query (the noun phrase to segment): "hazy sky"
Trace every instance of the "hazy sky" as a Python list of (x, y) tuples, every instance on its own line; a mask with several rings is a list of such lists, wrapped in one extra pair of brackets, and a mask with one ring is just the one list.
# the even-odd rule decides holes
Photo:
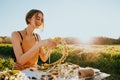
[(100, 36), (104, 36), (113, 38), (117, 38), (120, 37), (120, 0), (0, 0), (0, 36), (11, 36), (11, 33), (14, 31), (20, 30), (25, 28), (27, 26), (25, 22), (25, 16), (27, 12), (31, 9), (38, 9), (42, 10), (45, 16), (45, 25), (44, 32), (42, 32), (39, 30), (36, 32), (40, 34), (42, 39), (51, 38), (58, 36), (63, 37), (78, 37), (83, 40), (85, 41), (92, 37)]

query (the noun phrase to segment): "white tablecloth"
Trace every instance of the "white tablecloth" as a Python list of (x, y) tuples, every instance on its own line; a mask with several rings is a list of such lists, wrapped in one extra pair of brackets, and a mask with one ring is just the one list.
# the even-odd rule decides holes
[[(34, 77), (35, 78), (40, 79), (41, 75), (49, 74), (46, 72), (41, 71), (34, 69), (31, 70), (30, 68), (28, 69), (22, 70), (21, 72), (25, 74), (25, 75), (31, 79)], [(109, 74), (107, 74), (99, 71), (99, 69), (92, 69), (96, 72), (99, 72), (99, 74), (96, 74), (94, 78), (94, 80), (101, 80), (111, 75)], [(78, 76), (68, 79), (66, 79), (59, 77), (58, 76), (58, 80), (85, 80), (85, 78), (83, 78), (79, 79)]]

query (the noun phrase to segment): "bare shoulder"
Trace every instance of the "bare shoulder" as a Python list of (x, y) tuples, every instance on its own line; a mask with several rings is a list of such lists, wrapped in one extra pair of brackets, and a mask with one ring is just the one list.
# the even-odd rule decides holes
[(20, 36), (18, 32), (17, 31), (13, 31), (15, 32), (12, 32), (11, 37), (12, 42), (20, 42)]
[(12, 32), (12, 33), (11, 37), (14, 38), (16, 37), (17, 39), (18, 35), (18, 33), (19, 32), (16, 31)]

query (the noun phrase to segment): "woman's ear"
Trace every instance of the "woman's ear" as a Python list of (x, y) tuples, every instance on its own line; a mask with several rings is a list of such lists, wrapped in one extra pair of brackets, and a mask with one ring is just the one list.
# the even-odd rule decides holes
[(27, 19), (28, 23), (30, 24), (31, 19)]

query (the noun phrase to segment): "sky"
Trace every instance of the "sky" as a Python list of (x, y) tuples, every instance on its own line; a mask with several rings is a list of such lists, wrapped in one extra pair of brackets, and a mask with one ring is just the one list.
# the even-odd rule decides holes
[(108, 37), (112, 38), (116, 38), (116, 39), (120, 37), (120, 0), (0, 0), (0, 36), (11, 36), (11, 33), (14, 31), (25, 29), (27, 26), (25, 22), (25, 16), (28, 11), (32, 9), (37, 9), (41, 10), (44, 14), (45, 23), (44, 27), (44, 32), (40, 32), (42, 31), (39, 29), (35, 31), (36, 33), (40, 34), (41, 38), (44, 39), (58, 37), (56, 36), (63, 37), (77, 37), (81, 39), (83, 41), (88, 41), (90, 38), (100, 36)]

